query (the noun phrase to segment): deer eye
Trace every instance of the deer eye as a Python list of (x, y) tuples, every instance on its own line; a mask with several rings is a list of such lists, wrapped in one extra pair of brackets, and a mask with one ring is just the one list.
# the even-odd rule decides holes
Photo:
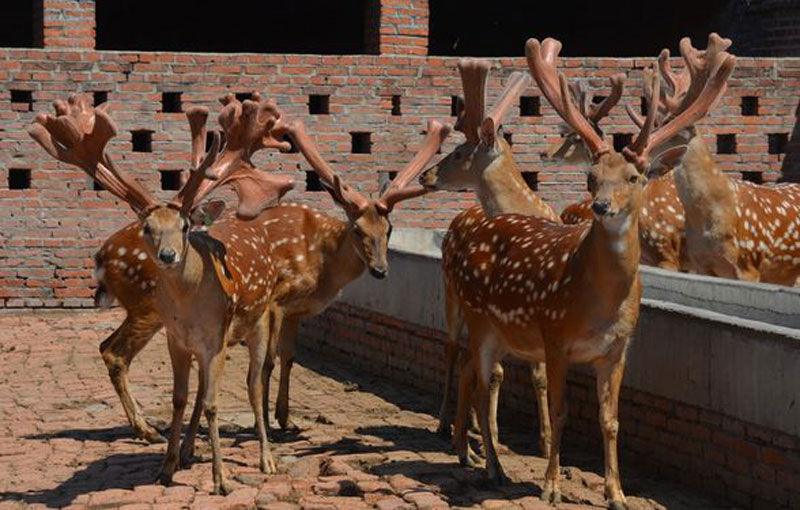
[(629, 177), (628, 180), (631, 183), (635, 183), (638, 181), (638, 177), (637, 175), (633, 175)]
[(152, 234), (152, 230), (150, 226), (148, 225), (144, 225), (143, 230), (144, 234), (148, 236), (151, 236)]

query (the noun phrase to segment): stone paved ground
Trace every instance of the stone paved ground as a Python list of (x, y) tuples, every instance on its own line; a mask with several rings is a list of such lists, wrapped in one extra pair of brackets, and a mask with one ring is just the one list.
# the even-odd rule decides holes
[[(391, 381), (362, 376), (355, 370), (302, 354), (293, 374), (291, 403), (299, 433), (274, 436), (274, 446), (281, 474), (267, 477), (258, 472), (257, 443), (248, 428), (252, 423), (244, 387), (246, 351), (239, 347), (231, 351), (220, 401), (225, 462), (239, 489), (226, 497), (210, 496), (209, 450), (201, 440), (198, 446), (200, 457), (190, 469), (176, 473), (174, 485), (167, 488), (152, 484), (165, 448), (133, 439), (96, 347), (123, 320), (121, 311), (0, 314), (0, 510), (55, 507), (148, 509), (211, 508), (248, 509), (433, 509), (446, 508), (551, 509), (537, 498), (546, 462), (531, 453), (532, 431), (504, 432), (501, 459), (513, 482), (498, 489), (484, 483), (480, 471), (461, 468), (447, 443), (436, 436), (433, 412), (438, 396), (406, 390)], [(170, 409), (171, 375), (164, 337), (160, 335), (133, 364), (132, 386), (147, 415), (166, 422)], [(624, 466), (624, 483), (632, 509), (703, 509), (726, 508), (674, 485), (642, 476), (630, 466)], [(576, 510), (603, 507), (600, 459), (566, 446), (564, 499), (559, 508)]]

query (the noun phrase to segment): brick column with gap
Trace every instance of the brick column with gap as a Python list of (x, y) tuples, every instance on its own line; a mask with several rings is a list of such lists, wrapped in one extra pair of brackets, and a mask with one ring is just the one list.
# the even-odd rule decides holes
[(427, 55), (428, 50), (429, 17), (428, 0), (380, 0), (379, 45), (379, 54), (412, 55)]
[(95, 0), (35, 0), (34, 7), (35, 33), (34, 37), (38, 46), (46, 48), (76, 48), (91, 49), (95, 48), (96, 39), (95, 4)]

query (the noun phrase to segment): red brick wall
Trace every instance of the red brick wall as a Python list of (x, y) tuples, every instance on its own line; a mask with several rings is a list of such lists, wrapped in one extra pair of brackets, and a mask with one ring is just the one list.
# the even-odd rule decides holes
[[(52, 162), (28, 137), (25, 130), (37, 112), (50, 111), (52, 101), (74, 92), (106, 92), (121, 133), (111, 147), (113, 158), (154, 190), (159, 189), (159, 171), (186, 168), (189, 145), (184, 114), (161, 112), (162, 92), (182, 92), (183, 105), (201, 104), (217, 109), (216, 98), (227, 92), (261, 91), (276, 100), (287, 115), (304, 119), (327, 158), (355, 186), (367, 193), (378, 191), (380, 173), (399, 170), (418, 145), (423, 124), (429, 118), (448, 119), (452, 97), (461, 91), (453, 57), (427, 57), (428, 0), (374, 0), (368, 3), (368, 21), (378, 25), (366, 31), (369, 42), (381, 55), (341, 56), (94, 51), (94, 2), (86, 0), (40, 1), (44, 49), (0, 49), (0, 307), (70, 307), (91, 305), (91, 256), (103, 239), (133, 217), (105, 192), (95, 192), (83, 173)], [(767, 180), (775, 180), (782, 171), (788, 179), (800, 179), (800, 158), (795, 154), (768, 154), (768, 134), (790, 134), (797, 124), (800, 59), (741, 58), (724, 101), (703, 125), (713, 148), (716, 134), (736, 134), (737, 153), (716, 156), (721, 166), (729, 172), (762, 172)], [(504, 128), (512, 135), (516, 157), (523, 171), (538, 172), (539, 191), (558, 208), (584, 197), (585, 180), (582, 168), (542, 163), (540, 153), (558, 139), (558, 119), (543, 100), (541, 116), (521, 117), (514, 107)], [(429, 198), (403, 203), (392, 217), (397, 226), (445, 228), (454, 214), (475, 202), (472, 193), (439, 193)], [(625, 101), (639, 105), (641, 70), (651, 59), (569, 58), (561, 64), (572, 78), (592, 77), (590, 85), (608, 93), (604, 76), (621, 71), (630, 75)], [(294, 197), (328, 210), (332, 207), (326, 193), (303, 192), (306, 164), (299, 155), (262, 154), (255, 160), (265, 169), (294, 175), (298, 184)], [(496, 58), (488, 96), (493, 100), (510, 71), (525, 69), (524, 58)], [(32, 189), (10, 191), (6, 182), (12, 168), (31, 171)], [(152, 130), (152, 153), (131, 152), (131, 130)], [(350, 154), (351, 131), (371, 132), (372, 154)], [(619, 107), (604, 126), (608, 134), (633, 132), (633, 126)], [(330, 94), (330, 115), (308, 116), (309, 94)], [(758, 116), (740, 115), (741, 96), (758, 96)], [(401, 116), (391, 115), (393, 96), (399, 96)], [(795, 132), (788, 145), (796, 153), (799, 141)], [(460, 138), (456, 135), (446, 144), (449, 151)], [(32, 103), (25, 102), (25, 91), (31, 93)], [(525, 95), (539, 95), (534, 86)]]
[[(620, 404), (620, 443), (623, 484), (625, 479), (625, 463), (647, 466), (666, 477), (728, 499), (738, 507), (766, 509), (800, 508), (800, 438), (734, 419), (728, 416), (632, 389), (623, 386)], [(301, 333), (303, 346), (330, 359), (356, 364), (361, 369), (441, 395), (444, 360), (443, 352), (444, 332), (424, 328), (367, 310), (343, 304), (335, 304), (326, 312), (303, 323)], [(570, 374), (568, 391), (567, 450), (577, 443), (591, 447), (602, 456), (602, 442), (598, 422), (598, 409), (594, 377), (572, 369)], [(532, 427), (537, 419), (529, 366), (517, 361), (504, 361), (505, 378), (501, 391), (499, 418), (500, 424), (512, 422)]]

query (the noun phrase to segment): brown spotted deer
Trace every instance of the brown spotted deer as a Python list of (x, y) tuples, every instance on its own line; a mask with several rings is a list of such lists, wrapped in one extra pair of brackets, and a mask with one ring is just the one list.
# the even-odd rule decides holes
[[(734, 180), (719, 170), (700, 135), (692, 138), (674, 176), (678, 196), (686, 212), (686, 240), (688, 256), (698, 273), (721, 277), (796, 286), (800, 281), (800, 184), (786, 184), (767, 186)], [(707, 49), (703, 51), (693, 48), (688, 38), (681, 39), (680, 48), (685, 65), (681, 73), (673, 73), (669, 67), (662, 68), (662, 74), (668, 82), (687, 84), (685, 96), (671, 108), (671, 115), (677, 115), (686, 109), (713, 68), (717, 55), (724, 52), (731, 44), (730, 40), (711, 33)]]
[[(67, 102), (55, 101), (56, 116), (39, 114), (29, 133), (55, 159), (79, 167), (132, 208), (138, 217), (138, 225), (130, 230), (143, 242), (134, 260), (143, 261), (148, 257), (155, 262), (157, 279), (145, 279), (139, 274), (138, 290), (151, 290), (152, 302), (166, 328), (174, 379), (171, 433), (159, 480), (169, 484), (179, 463), (178, 445), (187, 398), (189, 372), (193, 355), (198, 361), (200, 372), (198, 393), (208, 424), (213, 456), (214, 493), (229, 493), (230, 487), (223, 470), (217, 423), (217, 396), (229, 340), (244, 339), (250, 353), (248, 395), (255, 417), (261, 450), (260, 465), (262, 472), (276, 471), (263, 421), (261, 376), (271, 334), (268, 309), (277, 276), (272, 260), (269, 237), (257, 215), (291, 186), (291, 182), (270, 177), (256, 171), (249, 158), (255, 151), (268, 147), (289, 150), (289, 143), (277, 141), (272, 132), (280, 127), (280, 114), (272, 101), (228, 101), (218, 118), (227, 136), (225, 148), (217, 155), (219, 140), (215, 133), (211, 150), (203, 157), (206, 110), (196, 108), (188, 113), (192, 130), (192, 170), (187, 181), (171, 201), (159, 204), (145, 188), (114, 165), (105, 148), (118, 130), (106, 111), (106, 104), (93, 109), (85, 96), (71, 96)], [(192, 224), (211, 225), (223, 210), (221, 202), (200, 203), (220, 184), (231, 184), (239, 197), (238, 215), (248, 219), (226, 218), (204, 231), (192, 231)], [(117, 260), (117, 268), (126, 270), (115, 257), (128, 253), (129, 245), (108, 245), (98, 257)]]
[[(588, 181), (593, 200), (593, 220), (576, 225), (562, 225), (543, 218), (513, 214), (484, 219), (458, 232), (452, 241), (458, 248), (447, 262), (451, 286), (460, 297), (474, 359), (462, 368), (456, 429), (467, 418), (473, 385), (477, 391), (480, 423), (487, 455), (487, 467), (490, 478), (501, 482), (503, 473), (490, 437), (488, 388), (492, 385), (493, 367), (508, 352), (527, 360), (546, 363), (549, 410), (552, 427), (551, 449), (542, 498), (554, 502), (560, 501), (559, 478), (560, 441), (566, 415), (564, 397), (567, 365), (571, 363), (591, 363), (596, 371), (601, 424), (605, 448), (606, 495), (613, 509), (626, 508), (620, 481), (617, 456), (618, 400), (627, 350), (638, 318), (640, 297), (638, 224), (649, 154), (683, 128), (701, 118), (716, 100), (733, 66), (733, 58), (721, 61), (706, 86), (688, 110), (655, 130), (655, 108), (650, 111), (643, 130), (622, 153), (615, 152), (592, 127), (573, 102), (565, 76), (556, 70), (556, 59), (562, 45), (554, 39), (530, 40), (526, 44), (526, 55), (531, 74), (554, 109), (582, 139), (592, 160)], [(654, 81), (653, 98), (659, 98), (659, 81)]]
[[(465, 134), (466, 141), (424, 174), (419, 181), (433, 189), (457, 190), (465, 187), (475, 189), (482, 207), (474, 207), (456, 216), (450, 226), (449, 231), (466, 228), (484, 218), (510, 213), (534, 215), (555, 221), (559, 219), (549, 206), (526, 185), (513, 159), (512, 151), (499, 131), (502, 118), (506, 110), (530, 82), (530, 76), (513, 72), (492, 113), (485, 117), (484, 109), (486, 84), (490, 65), (486, 60), (463, 59), (458, 65), (462, 80), (466, 108), (462, 108), (457, 128)], [(446, 344), (446, 371), (442, 405), (440, 411), (439, 434), (445, 436), (450, 432), (449, 398), (462, 323), (459, 299), (448, 286), (445, 278), (446, 315), (448, 322), (448, 340)], [(590, 95), (580, 86), (574, 88), (573, 93), (595, 127), (608, 114), (621, 97), (624, 76), (618, 75), (611, 77), (611, 94), (599, 104), (593, 104)], [(547, 411), (546, 375), (543, 364), (537, 362), (531, 366), (540, 419), (540, 450), (545, 457), (549, 451), (550, 427)], [(476, 458), (466, 440), (466, 430), (456, 430), (454, 439), (461, 463), (472, 464)], [(493, 372), (498, 385), (492, 386), (490, 426), (496, 430), (496, 407), (500, 382), (502, 378), (502, 366), (498, 363)], [(576, 137), (569, 134), (554, 152), (560, 155), (583, 151)], [(453, 246), (448, 241), (453, 236), (448, 234), (442, 247), (443, 259), (450, 257)]]
[[(482, 59), (461, 59), (458, 64), (464, 94), (456, 126), (465, 136), (465, 141), (423, 174), (419, 182), (431, 189), (447, 190), (474, 189), (481, 204), (458, 214), (448, 229), (463, 228), (484, 218), (512, 212), (543, 217), (556, 221), (557, 217), (551, 208), (527, 186), (515, 162), (512, 150), (500, 131), (502, 119), (508, 109), (530, 83), (530, 76), (519, 72), (511, 74), (504, 89), (491, 112), (485, 113), (486, 92), (490, 63)], [(454, 369), (460, 349), (459, 340), (463, 326), (461, 302), (448, 286), (445, 277), (445, 303), (448, 334), (445, 349), (446, 370), (438, 431), (440, 437), (450, 436), (451, 420), (449, 406)], [(540, 363), (531, 367), (540, 412), (540, 445), (544, 450), (549, 443), (549, 423), (546, 416), (546, 382), (544, 368)], [(466, 443), (466, 429), (454, 434), (460, 460), (464, 464), (473, 464), (477, 458)], [(444, 257), (448, 257), (448, 235), (442, 247)], [(494, 416), (496, 394), (492, 408), (492, 423), (496, 422)], [(502, 375), (502, 366), (498, 363), (494, 370)]]
[[(347, 284), (360, 276), (367, 267), (375, 278), (384, 278), (388, 272), (387, 251), (391, 227), (388, 215), (400, 200), (417, 196), (424, 190), (407, 186), (435, 153), (449, 132), (449, 127), (436, 122), (429, 122), (427, 136), (415, 158), (396, 177), (379, 199), (369, 199), (349, 188), (324, 161), (306, 133), (302, 124), (292, 123), (285, 127), (284, 134), (289, 134), (317, 171), (334, 199), (345, 210), (348, 220), (342, 221), (327, 214), (294, 204), (279, 205), (266, 210), (259, 219), (269, 235), (273, 264), (278, 275), (272, 297), (275, 312), (273, 328), (280, 340), (269, 344), (281, 355), (280, 383), (275, 417), (284, 429), (289, 423), (288, 395), (291, 368), (293, 363), (298, 322), (302, 319), (321, 313)], [(143, 239), (137, 235), (139, 225), (134, 223), (112, 235), (100, 251), (110, 255), (97, 261), (102, 276), (97, 296), (117, 297), (127, 312), (126, 321), (100, 347), (110, 375), (135, 434), (156, 442), (161, 436), (155, 428), (148, 424), (129, 393), (127, 375), (132, 359), (152, 338), (163, 324), (156, 310), (152, 287), (140, 288), (139, 281), (158, 281), (156, 262), (144, 254)], [(193, 420), (181, 450), (181, 462), (186, 464), (192, 456), (197, 421)], [(274, 349), (267, 359), (264, 385), (268, 384), (273, 364)], [(268, 385), (263, 393), (265, 420), (268, 407)], [(126, 246), (126, 252), (118, 254), (114, 246)], [(193, 415), (199, 417), (202, 409), (196, 406)]]

